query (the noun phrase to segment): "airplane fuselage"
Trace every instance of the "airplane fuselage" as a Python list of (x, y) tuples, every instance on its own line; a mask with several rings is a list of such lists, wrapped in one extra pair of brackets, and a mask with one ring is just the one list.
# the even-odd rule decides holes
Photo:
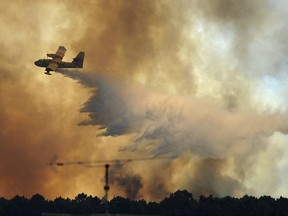
[[(39, 67), (43, 67), (47, 68), (48, 66), (52, 61), (52, 59), (40, 59), (36, 61), (35, 60), (34, 64)], [(65, 62), (61, 61), (59, 64), (58, 68), (77, 68), (77, 65), (73, 64), (75, 63), (69, 62)]]

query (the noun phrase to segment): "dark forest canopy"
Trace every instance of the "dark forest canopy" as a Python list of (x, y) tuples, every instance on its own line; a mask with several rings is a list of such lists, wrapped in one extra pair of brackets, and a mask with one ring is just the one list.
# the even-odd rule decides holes
[[(195, 199), (192, 194), (185, 190), (181, 191), (177, 191), (164, 199), (158, 203), (154, 202), (148, 202), (144, 200), (132, 200), (128, 198), (116, 197), (109, 201), (109, 213), (125, 214), (162, 215), (201, 215), (206, 216), (213, 215), (230, 216), (245, 215), (262, 216), (275, 215), (279, 216), (284, 215), (288, 215), (288, 199), (282, 197), (275, 199), (269, 196), (263, 196), (259, 198), (246, 195), (241, 198), (226, 197), (220, 198), (209, 196), (200, 196), (199, 199)], [(42, 195), (36, 194), (29, 199), (18, 195), (10, 199), (0, 198), (0, 215), (3, 216), (9, 215), (13, 216), (28, 215), (41, 215), (41, 213), (58, 213), (81, 214), (86, 214), (105, 213), (105, 205), (100, 198), (89, 196), (83, 193), (77, 195), (74, 199), (64, 198), (59, 197), (52, 200), (46, 200)]]

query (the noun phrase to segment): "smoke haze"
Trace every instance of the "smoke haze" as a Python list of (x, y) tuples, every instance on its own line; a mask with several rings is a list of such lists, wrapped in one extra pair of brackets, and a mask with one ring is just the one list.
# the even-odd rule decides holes
[[(2, 2), (0, 8), (1, 39), (0, 64), (0, 103), (1, 107), (0, 122), (0, 196), (11, 197), (17, 194), (29, 196), (39, 192), (49, 198), (60, 196), (72, 197), (82, 192), (103, 197), (103, 181), (104, 169), (85, 169), (81, 167), (61, 167), (56, 174), (45, 165), (56, 153), (62, 161), (131, 158), (167, 155), (177, 157), (172, 160), (135, 162), (111, 170), (111, 196), (120, 195), (138, 199), (158, 200), (178, 189), (188, 189), (195, 195), (240, 196), (247, 194), (257, 195), (288, 196), (286, 179), (288, 162), (287, 133), (287, 104), (285, 100), (287, 93), (287, 26), (283, 18), (287, 13), (287, 2), (282, 0), (270, 1), (195, 0), (169, 1), (140, 0), (74, 1), (51, 1), (43, 3), (32, 1)], [(33, 62), (48, 52), (54, 52), (60, 44), (68, 48), (64, 61), (69, 61), (81, 50), (86, 52), (84, 71), (62, 70), (49, 77), (43, 76), (42, 69), (34, 67)]]

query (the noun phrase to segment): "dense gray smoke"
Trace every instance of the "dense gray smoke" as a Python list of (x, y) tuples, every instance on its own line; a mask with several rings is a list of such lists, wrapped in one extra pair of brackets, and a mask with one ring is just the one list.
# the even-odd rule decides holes
[[(0, 100), (2, 111), (0, 115), (0, 159), (0, 196), (10, 197), (17, 194), (30, 196), (39, 192), (47, 197), (66, 196), (72, 197), (82, 192), (102, 196), (104, 192), (101, 183), (95, 185), (95, 180), (103, 178), (103, 173), (94, 170), (72, 169), (63, 169), (56, 175), (45, 165), (55, 153), (63, 160), (86, 160), (127, 158), (168, 155), (178, 157), (172, 160), (135, 163), (122, 167), (108, 196), (121, 195), (150, 200), (158, 200), (179, 189), (188, 189), (196, 195), (204, 194), (240, 196), (246, 194), (259, 195), (288, 196), (287, 185), (288, 162), (287, 127), (287, 60), (288, 52), (287, 45), (288, 31), (285, 19), (287, 12), (287, 1), (281, 0), (156, 0), (134, 0), (56, 1), (52, 0), (44, 3), (31, 1), (19, 2), (5, 1), (0, 6), (1, 41), (0, 60)], [(42, 68), (36, 68), (32, 63), (47, 52), (53, 52), (60, 44), (68, 48), (64, 60), (69, 61), (81, 50), (86, 52), (83, 71), (59, 71), (64, 75), (78, 81), (79, 85), (57, 73), (49, 77), (44, 76)]]
[[(194, 168), (189, 171), (192, 176), (185, 178), (184, 187), (193, 190), (196, 195), (211, 193), (215, 195), (236, 194), (246, 188), (241, 184), (242, 174), (246, 168), (233, 167), (236, 177), (224, 173), (231, 168), (229, 164), (231, 160), (239, 166), (242, 159), (248, 160), (268, 145), (266, 140), (276, 132), (287, 133), (286, 114), (259, 114), (255, 112), (231, 112), (213, 103), (196, 98), (177, 97), (155, 92), (140, 86), (128, 85), (124, 83), (111, 81), (100, 76), (78, 71), (60, 70), (64, 75), (77, 80), (82, 84), (93, 88), (93, 94), (80, 110), (88, 113), (88, 119), (83, 121), (80, 125), (100, 125), (103, 131), (99, 136), (118, 136), (130, 134), (134, 139), (130, 145), (126, 145), (122, 150), (126, 151), (147, 152), (148, 147), (150, 156), (169, 155), (180, 157), (175, 160), (185, 160), (184, 164), (174, 167), (171, 161), (167, 165), (173, 173), (190, 163), (195, 163)], [(152, 175), (157, 175), (158, 184), (162, 181), (168, 181), (163, 173), (166, 169), (160, 172), (162, 176), (153, 173), (149, 173), (150, 181), (156, 178)], [(181, 159), (188, 153), (192, 158), (188, 160)], [(151, 193), (156, 191), (151, 188), (146, 190)], [(163, 188), (161, 194), (165, 193), (168, 188)], [(241, 154), (238, 149), (246, 149)], [(123, 186), (123, 181), (118, 181), (119, 185)], [(129, 180), (129, 176), (125, 180)]]
[(118, 188), (123, 191), (124, 191), (124, 196), (129, 198), (135, 200), (141, 197), (140, 195), (143, 185), (141, 177), (139, 174), (134, 174), (133, 170), (121, 165), (117, 167), (112, 167), (112, 169), (110, 169), (110, 182), (113, 188), (114, 187)]

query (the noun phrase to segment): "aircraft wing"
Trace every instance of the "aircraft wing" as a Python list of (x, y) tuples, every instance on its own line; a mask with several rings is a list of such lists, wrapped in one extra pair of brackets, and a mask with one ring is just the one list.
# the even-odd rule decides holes
[(55, 71), (58, 67), (60, 63), (61, 63), (66, 51), (66, 48), (63, 46), (59, 46), (58, 51), (57, 49), (56, 54), (47, 54), (48, 57), (52, 57), (52, 59), (50, 63), (47, 67), (46, 69), (51, 69), (49, 70)]
[(58, 68), (59, 64), (56, 62), (55, 62), (52, 60), (46, 68), (46, 71), (48, 69), (54, 71)]
[(56, 52), (56, 56), (62, 60), (65, 54), (66, 50), (67, 49), (63, 46), (59, 46), (57, 51)]

